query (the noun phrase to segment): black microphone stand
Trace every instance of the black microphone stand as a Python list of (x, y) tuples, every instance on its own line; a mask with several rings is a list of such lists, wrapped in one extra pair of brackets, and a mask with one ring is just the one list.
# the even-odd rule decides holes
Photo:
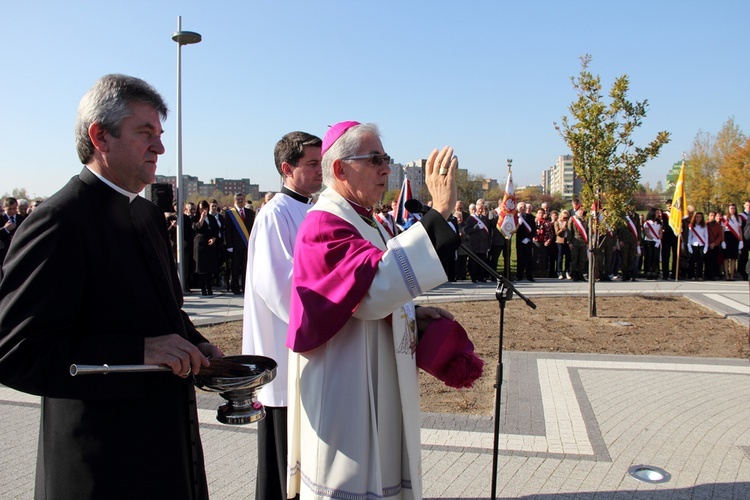
[[(496, 500), (499, 442), (499, 430), (501, 399), (501, 389), (503, 373), (502, 354), (503, 349), (504, 315), (506, 302), (511, 299), (514, 291), (531, 309), (536, 309), (536, 305), (516, 288), (511, 281), (499, 274), (481, 258), (478, 256), (462, 242), (459, 247), (476, 263), (497, 280), (498, 284), (495, 295), (499, 303), (500, 310), (499, 315), (499, 340), (497, 370), (495, 385), (495, 401), (494, 432), (492, 482), (491, 499)], [(405, 208), (411, 212), (418, 212), (424, 214), (431, 209), (417, 200), (412, 199), (405, 202)], [(507, 267), (508, 259), (503, 259)], [(510, 238), (506, 244), (510, 246)]]
[[(520, 292), (511, 281), (498, 273), (481, 258), (472, 251), (462, 242), (460, 248), (475, 262), (497, 280), (498, 284), (495, 295), (499, 303), (499, 337), (498, 358), (496, 374), (495, 389), (494, 426), (491, 499), (496, 500), (499, 445), (501, 394), (501, 389), (503, 374), (502, 354), (503, 350), (504, 316), (506, 302), (511, 299), (514, 291), (531, 309), (536, 309), (536, 304)], [(505, 244), (510, 244), (510, 238)]]

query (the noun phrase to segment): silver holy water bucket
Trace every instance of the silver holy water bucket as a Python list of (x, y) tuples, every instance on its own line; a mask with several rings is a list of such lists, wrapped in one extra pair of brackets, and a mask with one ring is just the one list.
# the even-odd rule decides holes
[[(212, 367), (201, 370), (198, 375), (193, 375), (194, 383), (197, 387), (205, 391), (216, 392), (227, 401), (217, 409), (217, 421), (230, 425), (241, 425), (253, 423), (265, 417), (265, 409), (257, 399), (257, 395), (261, 388), (273, 380), (277, 373), (277, 364), (272, 358), (252, 355), (233, 355), (217, 359)], [(72, 364), (70, 368), (70, 376), (97, 374), (149, 372), (154, 371), (172, 371), (169, 367), (160, 365), (80, 365)]]
[(235, 356), (225, 356), (222, 360), (229, 361), (248, 367), (252, 374), (240, 376), (230, 373), (224, 374), (218, 372), (205, 375), (201, 373), (194, 375), (195, 385), (202, 390), (219, 393), (227, 402), (220, 406), (217, 410), (217, 420), (222, 423), (230, 425), (241, 425), (253, 423), (265, 417), (265, 409), (257, 399), (257, 394), (261, 388), (273, 380), (277, 372), (277, 363), (272, 359), (267, 357), (251, 355), (237, 355)]

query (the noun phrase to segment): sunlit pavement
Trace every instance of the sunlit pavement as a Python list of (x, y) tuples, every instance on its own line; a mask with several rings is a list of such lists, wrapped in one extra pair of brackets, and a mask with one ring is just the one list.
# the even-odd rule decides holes
[[(505, 352), (502, 389), (497, 488), (497, 498), (691, 498), (750, 499), (750, 374), (748, 360)], [(493, 417), (453, 415), (447, 407), (446, 413), (422, 415), (422, 461), (425, 498), (490, 498), (493, 452)], [(229, 427), (215, 421), (216, 409), (223, 400), (217, 395), (199, 394), (201, 430), (212, 499), (255, 498), (256, 446), (255, 425)], [(39, 398), (0, 387), (0, 447), (0, 498), (32, 498), (38, 430)], [(750, 304), (749, 282), (643, 281), (624, 283), (596, 283), (597, 295), (640, 294), (683, 295), (710, 308), (748, 328)], [(184, 307), (199, 325), (242, 318), (242, 297), (225, 293), (204, 297), (190, 293)], [(448, 283), (417, 299), (421, 304), (450, 301), (495, 300), (496, 284)], [(516, 282), (519, 291), (530, 298), (588, 294), (588, 283), (538, 279), (535, 283)], [(634, 478), (627, 471), (637, 465), (654, 466), (654, 472), (639, 466), (637, 476), (664, 481), (651, 483)]]

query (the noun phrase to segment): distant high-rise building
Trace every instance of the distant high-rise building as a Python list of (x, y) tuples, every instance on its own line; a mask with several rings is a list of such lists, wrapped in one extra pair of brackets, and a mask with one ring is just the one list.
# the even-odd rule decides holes
[(558, 185), (553, 185), (553, 181), (555, 174), (556, 166), (554, 165), (548, 169), (544, 170), (542, 174), (543, 182), (543, 189), (545, 194), (553, 195), (560, 191)]
[(410, 183), (412, 194), (416, 199), (423, 199), (426, 191), (424, 176), (424, 168), (426, 164), (426, 159), (422, 159), (404, 164), (394, 163), (390, 164), (391, 170), (388, 180), (388, 190), (400, 190), (403, 184), (404, 178), (408, 178)]
[(391, 171), (388, 178), (388, 190), (400, 189), (402, 185), (403, 181), (404, 175), (403, 165), (399, 163), (391, 163), (390, 165)]
[[(197, 195), (198, 197), (207, 198), (213, 196), (217, 192), (222, 196), (233, 195), (237, 193), (243, 193), (250, 199), (260, 199), (260, 194), (259, 185), (255, 184), (251, 184), (249, 179), (229, 179), (219, 178), (213, 179), (208, 184), (201, 181), (195, 176), (183, 175), (184, 181), (184, 185), (185, 199)], [(156, 183), (164, 183), (172, 185), (176, 194), (176, 176), (170, 176), (156, 175)]]
[[(553, 166), (546, 171), (543, 180), (543, 189), (550, 194), (561, 194), (563, 198), (571, 198), (580, 193), (581, 187), (581, 182), (575, 175), (572, 159), (572, 155), (560, 155)], [(544, 188), (546, 181), (548, 188)]]
[[(200, 180), (197, 177), (183, 174), (184, 186), (183, 185), (184, 195), (184, 199), (186, 199), (192, 195), (200, 194), (199, 187)], [(155, 183), (166, 183), (172, 185), (175, 196), (177, 192), (176, 187), (176, 176), (170, 176), (156, 175)]]
[(413, 196), (421, 200), (424, 200), (427, 193), (425, 182), (425, 173), (426, 159), (422, 159), (412, 162), (406, 163), (403, 168), (405, 175), (409, 179)]
[[(211, 183), (215, 185), (218, 191), (224, 194), (231, 194), (242, 193), (247, 196), (250, 194), (251, 186), (249, 178), (237, 179), (232, 179), (216, 178), (211, 180)], [(254, 197), (250, 196), (251, 199), (257, 199), (258, 195)]]
[(211, 183), (206, 183), (200, 182), (198, 187), (199, 193), (202, 198), (208, 198), (213, 196), (218, 190), (215, 184)]

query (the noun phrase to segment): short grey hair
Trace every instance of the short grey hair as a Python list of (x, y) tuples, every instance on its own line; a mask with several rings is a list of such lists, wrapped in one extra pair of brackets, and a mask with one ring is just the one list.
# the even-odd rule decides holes
[(114, 136), (119, 137), (123, 120), (132, 114), (131, 103), (143, 103), (152, 106), (159, 114), (162, 120), (166, 119), (168, 112), (167, 105), (159, 93), (145, 81), (138, 78), (120, 74), (108, 74), (99, 79), (83, 97), (79, 104), (75, 128), (76, 147), (80, 161), (84, 164), (88, 164), (93, 156), (95, 149), (87, 131), (92, 123), (97, 123)]
[(332, 144), (322, 157), (322, 165), (323, 181), (325, 185), (330, 187), (334, 184), (336, 179), (333, 170), (333, 163), (335, 160), (355, 155), (360, 147), (364, 136), (368, 134), (372, 134), (379, 138), (381, 137), (379, 129), (375, 124), (369, 123), (352, 126)]

